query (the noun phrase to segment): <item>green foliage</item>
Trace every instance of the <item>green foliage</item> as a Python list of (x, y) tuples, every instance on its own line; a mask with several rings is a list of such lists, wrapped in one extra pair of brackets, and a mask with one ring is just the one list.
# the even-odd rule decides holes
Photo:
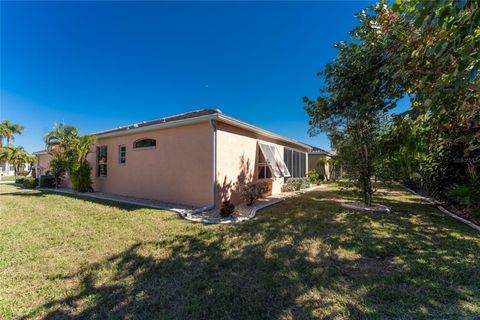
[(307, 176), (309, 180), (310, 183), (314, 184), (320, 181), (320, 176), (317, 170), (313, 169), (307, 172)]
[(306, 178), (289, 178), (286, 183), (282, 186), (282, 192), (286, 192), (299, 191), (299, 190), (308, 188), (310, 185), (310, 181), (308, 177), (304, 177)]
[(67, 163), (63, 158), (57, 155), (54, 155), (49, 162), (50, 173), (53, 177), (55, 181), (55, 186), (58, 187), (67, 171), (68, 164)]
[(64, 165), (69, 174), (74, 190), (81, 192), (88, 192), (93, 191), (92, 187), (91, 174), (92, 169), (86, 158), (90, 151), (90, 147), (97, 139), (93, 136), (81, 136), (75, 127), (63, 124), (58, 124), (54, 123), (54, 129), (45, 136), (44, 140), (50, 153), (54, 155), (57, 159), (59, 166)]
[[(343, 41), (334, 46), (340, 51), (334, 62), (326, 65), (324, 71), (319, 74), (325, 77), (325, 85), (321, 91), (321, 95), (315, 101), (304, 97), (305, 108), (310, 118), (310, 134), (315, 134), (319, 131), (327, 132), (333, 146), (337, 151), (337, 157), (343, 169), (362, 191), (365, 204), (370, 206), (373, 192), (372, 181), (379, 158), (380, 134), (381, 124), (388, 111), (396, 106), (396, 100), (402, 97), (402, 92), (398, 91), (396, 83), (388, 81), (391, 70), (385, 66), (385, 52), (391, 44), (382, 40), (381, 36), (372, 25), (375, 21), (375, 16), (368, 13), (374, 8), (370, 8), (358, 15), (360, 22), (359, 26), (350, 33), (353, 39), (350, 43)], [(382, 11), (379, 6), (375, 12)]]
[(26, 177), (24, 178), (23, 179), (22, 184), (24, 188), (28, 188), (32, 189), (38, 186), (38, 179), (31, 177)]
[(17, 178), (16, 180), (15, 178), (15, 183), (18, 184), (23, 184), (23, 182), (25, 178)]
[(448, 190), (448, 196), (455, 201), (465, 206), (470, 209), (476, 208), (480, 208), (480, 178), (479, 178), (473, 174), (469, 174), (468, 177), (467, 182), (462, 184), (458, 184)]
[(92, 185), (91, 176), (92, 168), (90, 164), (86, 161), (85, 161), (77, 165), (72, 166), (70, 169), (70, 177), (74, 190), (80, 192), (92, 192), (93, 190), (91, 186)]
[(5, 137), (7, 141), (7, 146), (10, 146), (10, 142), (13, 142), (15, 138), (14, 134), (21, 134), (24, 128), (23, 126), (17, 124), (13, 124), (8, 120), (3, 120), (0, 124), (0, 147), (4, 146), (2, 141)]
[(33, 164), (35, 160), (35, 157), (29, 154), (21, 147), (14, 146), (8, 145), (0, 148), (0, 159), (14, 165), (15, 177), (21, 171), (23, 171), (24, 164)]
[(247, 206), (251, 206), (257, 199), (261, 198), (264, 194), (268, 192), (269, 188), (267, 183), (264, 181), (251, 181), (253, 182), (248, 182), (240, 187), (240, 192), (242, 195), (245, 201)]
[(55, 178), (51, 175), (47, 175), (49, 174), (40, 176), (39, 181), (39, 187), (44, 188), (53, 188), (55, 185)]
[(229, 200), (227, 200), (222, 202), (222, 206), (220, 210), (220, 216), (223, 217), (228, 217), (232, 215), (234, 213), (235, 207)]

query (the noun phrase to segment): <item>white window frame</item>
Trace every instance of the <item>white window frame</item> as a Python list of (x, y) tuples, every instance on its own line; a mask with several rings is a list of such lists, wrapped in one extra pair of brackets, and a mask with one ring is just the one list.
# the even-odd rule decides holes
[[(125, 165), (126, 163), (126, 157), (127, 151), (126, 146), (125, 144), (121, 144), (119, 145), (118, 154), (118, 161), (120, 165)], [(124, 150), (122, 153), (122, 148), (124, 148)], [(122, 154), (123, 152), (123, 156), (122, 158)], [(122, 163), (122, 159), (123, 157), (123, 161)]]
[[(97, 173), (97, 177), (102, 178), (106, 178), (108, 175), (108, 146), (106, 145), (102, 145), (104, 146), (97, 146), (96, 165)], [(103, 162), (103, 161), (101, 162), (99, 158), (100, 154), (100, 149), (102, 148), (106, 148), (106, 150), (107, 160)], [(100, 167), (101, 165), (105, 165), (106, 169), (106, 174), (101, 174)]]

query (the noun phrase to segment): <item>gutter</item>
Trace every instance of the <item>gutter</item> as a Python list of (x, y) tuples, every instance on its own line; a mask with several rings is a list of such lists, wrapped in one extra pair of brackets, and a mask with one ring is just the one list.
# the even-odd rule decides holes
[(181, 213), (181, 216), (188, 219), (188, 216), (214, 209), (215, 207), (215, 199), (216, 177), (216, 128), (213, 120), (211, 119), (209, 122), (212, 129), (212, 153), (211, 168), (212, 172), (211, 181), (211, 197), (210, 204), (206, 207), (198, 208), (193, 210), (188, 214)]

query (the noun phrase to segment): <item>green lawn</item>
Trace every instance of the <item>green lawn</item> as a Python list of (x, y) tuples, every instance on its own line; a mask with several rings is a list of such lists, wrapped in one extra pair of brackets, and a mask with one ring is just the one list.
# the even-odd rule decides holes
[(478, 319), (480, 314), (480, 233), (447, 216), (418, 198), (401, 190), (390, 190), (377, 200), (394, 208), (394, 214), (356, 212), (341, 208), (340, 202), (354, 198), (352, 193), (338, 190), (334, 184), (325, 189), (288, 200), (262, 211), (254, 220), (235, 225), (206, 225), (191, 223), (170, 212), (94, 201), (1, 185), (0, 192), (0, 318), (91, 319), (119, 318), (138, 319), (154, 318), (171, 319), (292, 319), (315, 318), (338, 319)]
[(15, 177), (13, 176), (1, 176), (0, 179), (0, 181), (15, 181)]

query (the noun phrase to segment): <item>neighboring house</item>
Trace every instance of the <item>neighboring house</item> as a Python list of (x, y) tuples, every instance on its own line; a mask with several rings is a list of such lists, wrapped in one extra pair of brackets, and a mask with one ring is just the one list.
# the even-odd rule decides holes
[(12, 164), (8, 164), (8, 168), (6, 165), (6, 162), (4, 161), (0, 161), (0, 176), (13, 176), (14, 174), (14, 165)]
[(326, 161), (332, 156), (331, 153), (320, 148), (312, 146), (310, 145), (311, 149), (308, 154), (308, 171), (315, 170), (322, 175), (328, 180), (331, 180), (330, 174), (329, 165)]
[[(263, 180), (269, 183), (271, 194), (280, 193), (282, 186), (289, 177), (304, 177), (307, 169), (308, 153), (312, 147), (308, 145), (270, 132), (228, 116), (217, 110), (206, 109), (94, 133), (98, 140), (87, 158), (93, 167), (92, 181), (95, 191), (201, 207), (220, 207), (223, 200), (231, 200), (234, 204), (242, 201), (239, 191), (240, 185), (253, 180)], [(44, 150), (34, 153), (37, 157), (37, 173), (44, 174), (48, 169), (48, 162), (51, 156)]]
[[(9, 163), (7, 169), (6, 162), (4, 161), (0, 161), (0, 176), (14, 176), (15, 172), (15, 169), (13, 164)], [(23, 168), (21, 168), (19, 169), (27, 173), (30, 169), (30, 164), (24, 164)]]

